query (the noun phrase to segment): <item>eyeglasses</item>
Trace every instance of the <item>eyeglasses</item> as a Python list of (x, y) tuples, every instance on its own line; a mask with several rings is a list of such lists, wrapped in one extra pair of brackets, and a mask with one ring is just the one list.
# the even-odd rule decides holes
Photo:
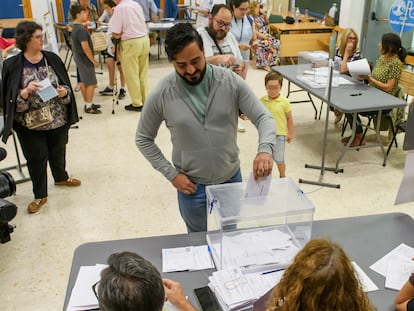
[(94, 294), (98, 301), (99, 303), (98, 290), (98, 289), (100, 281), (96, 282), (96, 283), (92, 285), (92, 290), (94, 293)]
[(44, 38), (44, 34), (40, 34), (42, 35), (35, 35), (31, 37), (37, 40), (43, 40)]
[(249, 10), (249, 7), (243, 8), (241, 7), (236, 8), (241, 11), (245, 12)]
[(215, 18), (214, 19), (219, 27), (222, 28), (220, 27), (231, 28), (232, 26), (232, 24), (230, 23), (226, 23), (222, 21), (220, 21)]

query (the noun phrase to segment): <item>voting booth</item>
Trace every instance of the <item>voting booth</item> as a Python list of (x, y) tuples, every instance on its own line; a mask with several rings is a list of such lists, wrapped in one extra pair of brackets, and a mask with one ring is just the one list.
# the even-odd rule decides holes
[(243, 272), (250, 272), (267, 271), (284, 268), (289, 265), (296, 254), (309, 240), (311, 236), (314, 208), (312, 204), (291, 178), (272, 179), (267, 195), (249, 196), (246, 186), (246, 182), (206, 186), (207, 204), (207, 224), (208, 230), (206, 236), (209, 248), (217, 270), (235, 266), (240, 267)]

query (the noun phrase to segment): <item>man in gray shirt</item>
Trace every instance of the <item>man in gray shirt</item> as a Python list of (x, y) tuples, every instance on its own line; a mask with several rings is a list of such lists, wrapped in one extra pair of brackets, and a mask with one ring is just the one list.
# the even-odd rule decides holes
[[(167, 33), (165, 43), (168, 58), (173, 64), (175, 71), (164, 78), (150, 93), (142, 111), (136, 134), (136, 143), (139, 149), (156, 170), (161, 172), (177, 189), (180, 212), (189, 232), (207, 230), (207, 220), (205, 186), (215, 184), (238, 182), (242, 181), (240, 169), (239, 150), (237, 144), (237, 122), (240, 108), (258, 129), (259, 135), (258, 152), (253, 162), (254, 179), (271, 175), (273, 163), (272, 153), (275, 142), (276, 125), (272, 117), (245, 81), (228, 69), (207, 64), (204, 54), (202, 39), (196, 30), (188, 23), (180, 23), (171, 28)], [(171, 133), (172, 151), (172, 164), (167, 160), (155, 142), (158, 131), (163, 121)]]

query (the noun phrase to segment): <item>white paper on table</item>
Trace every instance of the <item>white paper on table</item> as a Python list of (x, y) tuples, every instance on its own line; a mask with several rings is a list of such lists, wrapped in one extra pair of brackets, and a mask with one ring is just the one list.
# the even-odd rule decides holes
[(193, 263), (193, 251), (191, 246), (186, 247), (182, 247), (174, 248), (162, 249), (162, 272), (184, 271), (192, 269)]
[(395, 205), (406, 203), (414, 201), (414, 193), (413, 189), (414, 179), (414, 151), (408, 151), (407, 153), (404, 170), (403, 178), (400, 185), (396, 198)]
[(379, 290), (379, 289), (376, 285), (367, 275), (360, 267), (355, 261), (352, 261), (352, 264), (355, 270), (357, 277), (359, 280), (361, 284), (364, 291), (365, 292), (369, 292)]
[(193, 265), (192, 270), (202, 270), (207, 269), (214, 268), (214, 264), (212, 259), (210, 255), (209, 248), (206, 244), (201, 246), (194, 246), (193, 249)]
[(252, 198), (265, 196), (268, 194), (270, 187), (272, 177), (273, 176), (269, 175), (265, 177), (259, 177), (257, 181), (255, 180), (252, 172), (250, 172), (246, 185), (245, 199), (246, 198)]
[(162, 249), (162, 271), (164, 272), (201, 270), (206, 269), (214, 268), (214, 264), (212, 261), (207, 245), (200, 246), (195, 247), (191, 246), (175, 248)]
[(376, 262), (370, 266), (370, 269), (386, 277), (387, 273), (389, 259), (396, 257), (404, 258), (408, 258), (410, 259), (414, 257), (414, 248), (411, 247), (403, 243), (400, 244), (400, 245), (391, 251), (381, 258)]
[(348, 70), (351, 75), (351, 76), (368, 75), (371, 73), (371, 69), (369, 65), (368, 61), (365, 57), (364, 59), (362, 59), (350, 62), (347, 63)]
[(75, 284), (72, 290), (70, 298), (68, 304), (67, 311), (82, 310), (86, 310), (98, 307), (98, 302), (94, 293), (91, 286), (100, 280), (100, 274), (103, 269), (108, 266), (104, 265), (96, 265), (94, 266), (81, 266), (78, 273)]
[(41, 86), (40, 91), (39, 89), (38, 93), (41, 98), (43, 102), (45, 102), (57, 96), (58, 96), (57, 90), (55, 89), (51, 83), (49, 78), (47, 78), (43, 80), (39, 82), (38, 82)]
[(408, 279), (409, 275), (414, 271), (414, 263), (411, 259), (398, 257), (392, 257), (388, 262), (388, 266), (385, 283), (385, 287), (391, 289), (400, 290)]

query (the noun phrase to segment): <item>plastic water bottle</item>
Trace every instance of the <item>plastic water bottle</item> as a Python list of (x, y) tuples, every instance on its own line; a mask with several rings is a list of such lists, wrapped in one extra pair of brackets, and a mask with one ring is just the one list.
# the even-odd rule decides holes
[(338, 10), (337, 8), (337, 4), (335, 3), (334, 2), (328, 13), (328, 15), (332, 17), (334, 20), (336, 15), (336, 14)]
[(298, 23), (299, 21), (300, 15), (300, 11), (298, 6), (296, 9), (295, 18), (295, 22)]

